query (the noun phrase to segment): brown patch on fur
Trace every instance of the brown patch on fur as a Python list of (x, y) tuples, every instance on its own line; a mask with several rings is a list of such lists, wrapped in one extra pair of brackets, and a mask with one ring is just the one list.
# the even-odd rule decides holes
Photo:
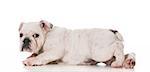
[(85, 61), (86, 64), (91, 65), (97, 65), (95, 64), (100, 63), (92, 59), (87, 59), (89, 60)]
[(46, 64), (57, 64), (63, 61), (59, 59), (60, 60), (56, 60), (48, 63)]
[(39, 54), (33, 53), (31, 56), (27, 57), (28, 58), (35, 57)]
[(112, 62), (113, 62), (117, 59), (116, 58), (114, 55), (111, 59), (105, 62), (102, 63), (104, 63), (108, 66), (111, 66)]
[(129, 54), (126, 54), (125, 57), (126, 60)]

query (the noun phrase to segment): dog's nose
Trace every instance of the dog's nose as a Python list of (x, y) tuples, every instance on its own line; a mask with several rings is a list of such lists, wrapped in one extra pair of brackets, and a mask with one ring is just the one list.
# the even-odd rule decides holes
[(30, 43), (32, 41), (28, 38), (25, 38), (23, 41), (23, 43)]
[(23, 43), (21, 51), (23, 51), (25, 49), (30, 49), (30, 44), (31, 40), (27, 37), (23, 40)]

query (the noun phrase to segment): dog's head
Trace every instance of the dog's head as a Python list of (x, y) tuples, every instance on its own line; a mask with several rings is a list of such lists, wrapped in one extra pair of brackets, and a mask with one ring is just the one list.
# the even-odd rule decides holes
[(20, 38), (20, 47), (21, 51), (25, 51), (34, 53), (38, 53), (39, 51), (42, 47), (44, 43), (47, 32), (48, 32), (52, 29), (53, 25), (52, 24), (47, 22), (47, 21), (42, 20), (39, 22), (33, 22), (25, 23), (21, 23), (19, 28)]

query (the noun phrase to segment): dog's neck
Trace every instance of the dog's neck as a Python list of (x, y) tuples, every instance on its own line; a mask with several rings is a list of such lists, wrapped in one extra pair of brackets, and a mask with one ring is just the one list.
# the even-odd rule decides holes
[[(49, 31), (45, 33), (44, 41), (43, 44), (38, 52), (39, 53), (34, 53), (32, 54), (37, 54), (38, 55), (42, 53), (43, 53), (43, 47), (47, 38), (47, 35), (50, 31)], [(52, 26), (51, 30), (54, 28)]]

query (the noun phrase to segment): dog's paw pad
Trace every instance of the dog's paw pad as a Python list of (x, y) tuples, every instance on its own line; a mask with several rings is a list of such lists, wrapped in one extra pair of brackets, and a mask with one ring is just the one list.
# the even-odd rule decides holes
[(130, 69), (134, 68), (135, 64), (135, 60), (131, 59), (130, 59), (126, 60), (126, 62), (124, 63), (124, 67), (127, 68), (132, 68)]

